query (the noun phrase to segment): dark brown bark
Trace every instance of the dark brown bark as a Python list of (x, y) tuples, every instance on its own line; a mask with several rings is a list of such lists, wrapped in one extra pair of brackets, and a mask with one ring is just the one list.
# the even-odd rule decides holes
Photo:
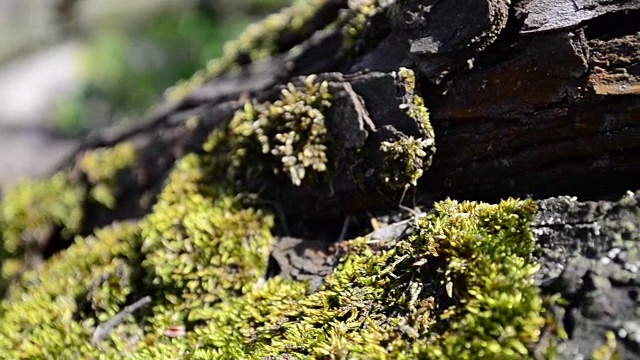
[[(314, 23), (306, 39), (290, 38), (283, 49), (299, 46), (268, 59), (245, 65), (240, 73), (211, 80), (178, 103), (162, 105), (132, 130), (102, 132), (90, 137), (78, 152), (123, 141), (133, 141), (144, 155), (135, 182), (123, 185), (123, 192), (134, 194), (158, 187), (175, 159), (198, 148), (210, 130), (225, 125), (244, 100), (250, 97), (264, 100), (275, 97), (275, 86), (298, 80), (296, 76), (316, 73), (341, 83), (349, 82), (363, 100), (362, 104), (377, 127), (388, 124), (405, 133), (398, 114), (389, 117), (391, 83), (383, 81), (386, 75), (402, 66), (414, 68), (418, 74), (419, 93), (425, 98), (435, 130), (437, 151), (431, 167), (421, 181), (419, 191), (432, 200), (448, 196), (490, 200), (511, 196), (531, 195), (538, 197), (567, 194), (595, 197), (637, 188), (640, 169), (640, 43), (639, 29), (640, 1), (604, 2), (584, 1), (572, 10), (567, 8), (569, 2), (519, 1), (509, 7), (505, 1), (459, 2), (417, 1), (390, 6), (396, 10), (380, 11), (370, 21), (371, 29), (365, 32), (366, 43), (361, 44), (355, 54), (339, 57), (342, 39), (339, 27), (322, 31), (322, 24)], [(334, 1), (323, 7), (322, 23), (332, 22), (338, 10), (346, 5), (342, 1)], [(185, 119), (195, 115), (201, 119), (196, 129), (185, 126)], [(359, 71), (359, 75), (340, 75), (354, 72)]]

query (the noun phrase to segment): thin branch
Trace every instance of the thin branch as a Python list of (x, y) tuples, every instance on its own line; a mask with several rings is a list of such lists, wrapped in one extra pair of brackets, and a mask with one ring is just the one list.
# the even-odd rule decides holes
[(98, 326), (93, 333), (91, 341), (92, 345), (97, 346), (107, 337), (110, 331), (124, 321), (126, 317), (132, 314), (139, 309), (148, 304), (152, 301), (151, 296), (145, 296), (132, 304), (127, 306), (121, 311), (112, 318), (106, 322)]

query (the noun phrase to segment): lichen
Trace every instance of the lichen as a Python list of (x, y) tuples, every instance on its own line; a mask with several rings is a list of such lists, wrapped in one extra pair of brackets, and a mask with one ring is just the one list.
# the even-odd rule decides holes
[(189, 80), (180, 82), (166, 92), (166, 98), (175, 101), (181, 99), (190, 92), (207, 81), (230, 71), (238, 66), (268, 57), (281, 51), (278, 44), (284, 34), (296, 34), (300, 32), (314, 15), (316, 10), (326, 4), (328, 0), (311, 0), (309, 1), (299, 2), (274, 14), (267, 16), (263, 21), (250, 25), (237, 40), (226, 43), (223, 48), (223, 53), (220, 58), (210, 61), (204, 69), (195, 73)]
[(91, 187), (89, 193), (90, 198), (103, 205), (108, 208), (113, 209), (116, 205), (116, 199), (114, 193), (118, 173), (124, 169), (131, 166), (136, 160), (136, 152), (132, 145), (127, 143), (121, 143), (112, 148), (101, 148), (92, 150), (84, 154), (78, 162), (78, 166), (86, 175)]
[(253, 177), (270, 178), (269, 173), (285, 174), (295, 186), (300, 186), (303, 180), (313, 172), (321, 173), (327, 170), (329, 137), (327, 131), (324, 114), (331, 105), (332, 97), (326, 81), (316, 82), (316, 77), (312, 75), (305, 80), (304, 88), (300, 89), (290, 82), (281, 92), (280, 99), (274, 102), (256, 103), (246, 103), (243, 110), (237, 112), (230, 123), (230, 140), (232, 149), (232, 164), (237, 173), (245, 177)]

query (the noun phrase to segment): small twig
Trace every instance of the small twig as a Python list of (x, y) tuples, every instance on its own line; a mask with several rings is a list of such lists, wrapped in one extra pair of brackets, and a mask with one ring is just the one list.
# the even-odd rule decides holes
[(372, 232), (364, 236), (369, 239), (366, 244), (376, 244), (386, 242), (390, 240), (398, 239), (406, 234), (410, 227), (411, 221), (408, 219), (394, 223), (390, 224)]
[(343, 241), (345, 237), (347, 232), (350, 220), (350, 216), (346, 216), (337, 242)]
[(97, 326), (92, 336), (91, 341), (92, 345), (97, 346), (107, 337), (110, 331), (124, 321), (126, 317), (132, 314), (139, 309), (152, 301), (151, 296), (145, 296), (132, 304), (127, 306), (121, 311), (112, 318), (106, 322)]
[(274, 203), (274, 208), (277, 214), (283, 228), (285, 235), (286, 236), (290, 236), (290, 232), (286, 222), (286, 217), (282, 208), (279, 203)]
[(398, 204), (401, 208), (403, 206), (402, 204), (404, 200), (406, 193), (409, 187), (408, 183), (407, 185), (405, 185), (404, 189)]

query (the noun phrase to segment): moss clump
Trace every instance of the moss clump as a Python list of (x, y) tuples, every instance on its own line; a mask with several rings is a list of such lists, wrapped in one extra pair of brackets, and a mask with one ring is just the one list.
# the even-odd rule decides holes
[(294, 185), (300, 186), (311, 170), (317, 174), (327, 170), (328, 137), (324, 114), (331, 105), (332, 97), (326, 81), (316, 82), (316, 77), (312, 75), (305, 80), (304, 88), (300, 89), (290, 82), (281, 92), (280, 99), (272, 103), (268, 102), (260, 104), (246, 103), (243, 110), (237, 112), (230, 123), (230, 140), (232, 151), (232, 164), (238, 177), (268, 179), (274, 174), (286, 174)]
[[(110, 339), (111, 351), (104, 353), (89, 343), (97, 321), (101, 321), (114, 315), (125, 303), (125, 299), (132, 290), (128, 272), (138, 261), (135, 248), (139, 246), (138, 230), (135, 224), (122, 223), (99, 231), (85, 239), (78, 238), (73, 246), (47, 261), (41, 270), (25, 272), (5, 300), (0, 303), (0, 309), (3, 325), (0, 329), (0, 353), (12, 359), (63, 358), (97, 358), (102, 355), (116, 354), (126, 350), (124, 343)], [(129, 319), (113, 332), (141, 330), (133, 319)], [(92, 298), (94, 307), (87, 309), (89, 316), (80, 308), (86, 297)]]
[(0, 238), (2, 242), (2, 279), (6, 280), (11, 278), (21, 271), (24, 263), (24, 257), (31, 252), (40, 252), (43, 245), (38, 241), (50, 233), (60, 230), (62, 237), (68, 239), (78, 232), (83, 219), (82, 205), (85, 198), (85, 190), (72, 186), (65, 173), (57, 173), (47, 180), (37, 181), (24, 181), (7, 191), (0, 202)]
[(435, 136), (433, 128), (430, 122), (429, 112), (424, 103), (424, 99), (415, 93), (416, 81), (413, 70), (402, 67), (396, 74), (400, 88), (399, 90), (402, 94), (402, 104), (400, 105), (400, 109), (404, 110), (408, 116), (417, 121), (424, 135), (429, 138), (434, 138)]
[(167, 97), (172, 100), (177, 100), (183, 97), (196, 88), (211, 79), (227, 72), (239, 66), (273, 55), (282, 51), (280, 41), (284, 34), (296, 34), (300, 33), (319, 8), (325, 5), (329, 0), (311, 0), (297, 3), (274, 14), (267, 16), (263, 21), (250, 25), (237, 40), (226, 43), (223, 48), (223, 53), (220, 58), (210, 61), (204, 69), (195, 73), (190, 79), (179, 83), (167, 91)]
[[(160, 354), (156, 358), (175, 358), (205, 340), (171, 339), (163, 334), (171, 325), (198, 324), (200, 329), (209, 318), (212, 306), (228, 302), (249, 292), (265, 270), (270, 240), (271, 217), (257, 210), (241, 208), (237, 197), (231, 195), (222, 188), (212, 184), (209, 161), (203, 156), (190, 155), (178, 161), (152, 213), (136, 223), (117, 225), (98, 231), (95, 236), (80, 238), (67, 250), (49, 259), (42, 271), (25, 273), (12, 289), (9, 297), (0, 304), (0, 315), (4, 323), (0, 336), (0, 353), (9, 354), (11, 358), (96, 358), (101, 355), (110, 358), (144, 357), (148, 353)], [(113, 329), (101, 344), (92, 345), (91, 340), (97, 326), (111, 319), (128, 304), (146, 294), (152, 295), (153, 302), (148, 311), (127, 318)]]
[[(374, 250), (362, 239), (351, 241), (339, 266), (316, 293), (308, 295), (306, 285), (274, 277), (258, 287), (257, 280), (265, 272), (272, 222), (270, 215), (243, 206), (238, 197), (214, 182), (217, 172), (212, 156), (190, 154), (178, 162), (150, 215), (136, 223), (116, 224), (84, 239), (80, 238), (67, 250), (51, 258), (41, 271), (25, 273), (0, 306), (0, 352), (14, 358), (145, 358), (168, 359), (188, 357), (194, 359), (229, 358), (259, 359), (274, 356), (297, 358), (460, 358), (493, 357), (526, 358), (528, 345), (536, 341), (543, 322), (541, 299), (529, 276), (537, 269), (530, 257), (535, 245), (528, 225), (535, 211), (533, 202), (510, 200), (494, 205), (448, 201), (438, 204), (434, 212), (416, 220), (413, 235)], [(91, 345), (92, 335), (99, 326), (144, 294), (153, 296), (150, 307), (116, 325), (101, 344)], [(173, 327), (186, 329), (176, 337), (167, 331)]]
[(86, 174), (89, 184), (89, 188), (70, 182), (68, 173), (60, 172), (45, 180), (25, 181), (8, 190), (0, 202), (0, 238), (2, 242), (2, 279), (4, 283), (23, 271), (26, 259), (29, 267), (34, 267), (47, 246), (54, 248), (65, 248), (66, 244), (43, 244), (44, 240), (58, 239), (58, 233), (63, 240), (69, 240), (79, 233), (83, 225), (85, 201), (89, 198), (111, 209), (115, 206), (114, 189), (117, 175), (135, 161), (136, 156), (133, 147), (127, 144), (121, 144), (112, 149), (108, 148), (93, 150), (84, 154), (78, 163), (80, 170)]
[(269, 338), (264, 342), (258, 342), (250, 354), (256, 358), (288, 354), (294, 358), (315, 357), (356, 358), (455, 358), (459, 359), (508, 357), (513, 358), (528, 358), (527, 346), (536, 342), (543, 323), (541, 298), (530, 277), (538, 267), (530, 260), (535, 244), (528, 226), (536, 209), (533, 203), (508, 200), (499, 205), (447, 202), (439, 203), (435, 212), (417, 221), (414, 234), (382, 252), (374, 252), (360, 241), (352, 242), (349, 253), (334, 274), (330, 275), (320, 291), (292, 304), (287, 311), (271, 314), (277, 319), (286, 315), (287, 322), (271, 320), (276, 324), (257, 329), (257, 338)]
[(136, 159), (136, 152), (132, 145), (127, 143), (121, 143), (112, 148), (106, 148), (96, 149), (86, 153), (82, 157), (79, 161), (79, 167), (86, 175), (91, 187), (89, 195), (93, 200), (111, 209), (115, 208), (116, 202), (114, 190), (118, 173), (133, 164)]
[(418, 179), (422, 176), (425, 165), (424, 158), (429, 154), (429, 149), (433, 144), (432, 139), (407, 137), (393, 142), (382, 142), (380, 149), (386, 156), (384, 172), (384, 181), (390, 186), (394, 188), (402, 188), (409, 185), (416, 186)]
[(530, 259), (535, 243), (527, 226), (535, 210), (533, 203), (509, 200), (497, 205), (491, 205), (448, 201), (438, 204), (436, 212), (416, 221), (414, 234), (385, 250), (374, 251), (361, 239), (350, 242), (348, 253), (320, 290), (312, 295), (305, 295), (304, 286), (275, 278), (241, 296), (230, 298), (199, 312), (206, 322), (177, 342), (143, 350), (144, 356), (163, 358), (189, 353), (195, 358), (234, 358), (257, 359), (272, 357), (309, 358), (458, 358), (528, 358), (527, 346), (537, 341), (540, 328), (543, 324), (541, 299), (529, 276), (537, 269)]
[(384, 166), (382, 175), (385, 183), (393, 189), (400, 189), (417, 185), (417, 181), (431, 164), (431, 159), (435, 152), (435, 135), (429, 119), (429, 114), (422, 98), (415, 94), (416, 79), (412, 69), (400, 68), (396, 74), (398, 86), (402, 101), (399, 107), (418, 124), (422, 136), (418, 137), (408, 136), (402, 136), (397, 140), (381, 142), (380, 149), (385, 156)]
[(182, 309), (184, 317), (192, 321), (199, 319), (198, 312), (203, 306), (236, 296), (245, 292), (255, 283), (265, 270), (271, 236), (269, 231), (273, 223), (270, 217), (257, 210), (241, 208), (238, 198), (208, 184), (206, 160), (193, 154), (182, 159), (160, 195), (153, 212), (142, 221), (141, 227), (144, 240), (142, 250), (144, 256), (143, 267), (151, 277), (148, 281), (177, 309)]
[(535, 212), (535, 204), (532, 200), (520, 201), (511, 199), (496, 205), (489, 205), (448, 201), (436, 205), (437, 212), (445, 216), (438, 219), (431, 216), (419, 220), (415, 239), (424, 243), (434, 256), (425, 263), (445, 260), (446, 266), (440, 267), (440, 290), (445, 289), (452, 305), (440, 314), (429, 345), (418, 353), (434, 358), (529, 358), (528, 347), (538, 341), (540, 330), (544, 323), (542, 298), (531, 277), (539, 268), (532, 258), (532, 254), (536, 247), (533, 235), (528, 227)]
[(595, 360), (618, 360), (622, 358), (622, 357), (617, 347), (616, 335), (611, 331), (606, 332), (606, 343), (602, 345), (593, 351), (592, 358)]
[(357, 53), (361, 51), (364, 44), (365, 32), (368, 28), (370, 19), (378, 12), (378, 0), (357, 0), (349, 2), (350, 11), (348, 14), (348, 19), (341, 29), (342, 35), (342, 44), (341, 51), (342, 55)]

